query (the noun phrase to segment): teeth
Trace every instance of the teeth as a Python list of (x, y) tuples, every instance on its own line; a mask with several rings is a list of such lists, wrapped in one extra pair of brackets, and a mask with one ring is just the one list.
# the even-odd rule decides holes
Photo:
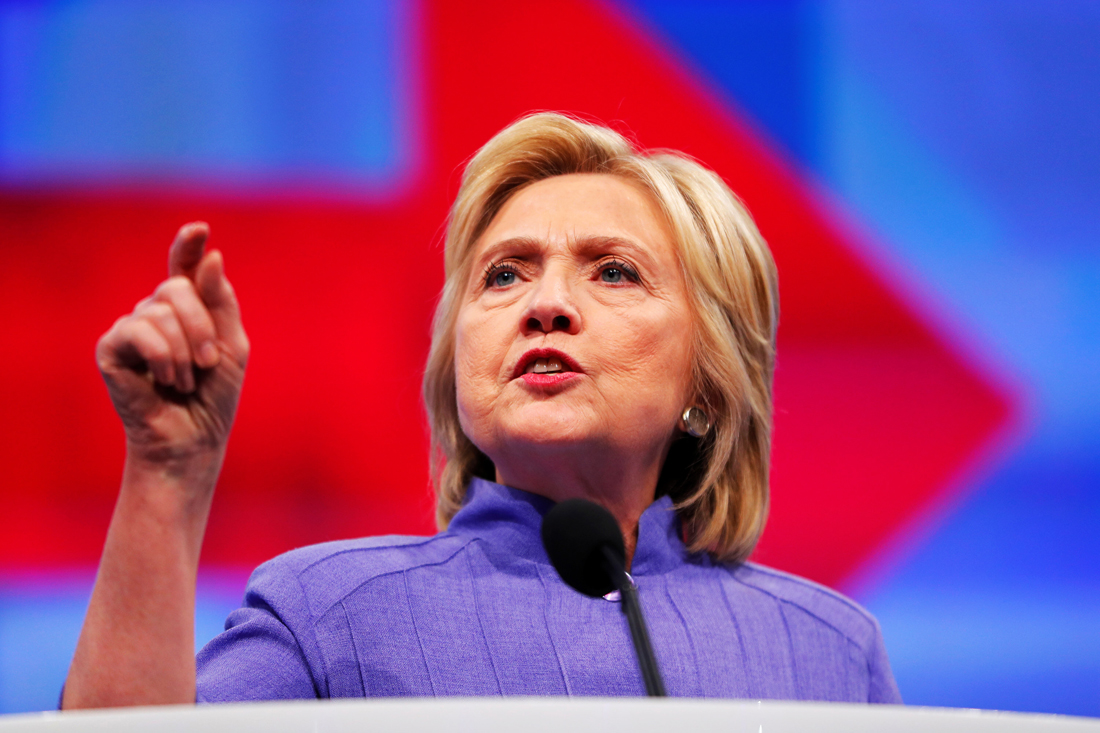
[(525, 371), (527, 373), (533, 373), (540, 374), (560, 372), (564, 370), (561, 362), (556, 356), (544, 359), (538, 359), (528, 365)]

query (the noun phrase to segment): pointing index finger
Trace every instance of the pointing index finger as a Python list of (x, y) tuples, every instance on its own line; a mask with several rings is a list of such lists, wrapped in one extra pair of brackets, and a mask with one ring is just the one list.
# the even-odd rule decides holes
[(181, 227), (169, 251), (169, 276), (183, 275), (194, 281), (198, 266), (204, 255), (206, 241), (209, 235), (209, 227), (207, 223), (201, 221), (188, 223)]

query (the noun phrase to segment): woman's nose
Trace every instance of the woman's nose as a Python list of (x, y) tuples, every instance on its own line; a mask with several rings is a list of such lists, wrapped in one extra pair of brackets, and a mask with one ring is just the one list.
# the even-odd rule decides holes
[(572, 334), (578, 333), (581, 327), (581, 316), (572, 296), (569, 285), (564, 277), (546, 275), (539, 281), (530, 298), (523, 314), (521, 328), (526, 333), (549, 333), (555, 331), (561, 331)]

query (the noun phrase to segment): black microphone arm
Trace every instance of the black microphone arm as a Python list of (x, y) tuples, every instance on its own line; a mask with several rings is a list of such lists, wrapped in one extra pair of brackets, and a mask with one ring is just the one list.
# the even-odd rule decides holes
[(635, 652), (648, 697), (663, 697), (667, 695), (645, 621), (636, 587), (626, 572), (620, 559), (610, 547), (604, 545), (601, 549), (608, 572), (620, 594), (622, 610), (627, 619)]
[(541, 534), (549, 558), (564, 582), (579, 592), (597, 599), (613, 590), (619, 590), (622, 611), (627, 618), (633, 645), (647, 694), (656, 697), (667, 696), (641, 608), (637, 589), (625, 570), (625, 550), (623, 536), (616, 519), (604, 508), (587, 500), (577, 498), (563, 501), (553, 507), (543, 519)]

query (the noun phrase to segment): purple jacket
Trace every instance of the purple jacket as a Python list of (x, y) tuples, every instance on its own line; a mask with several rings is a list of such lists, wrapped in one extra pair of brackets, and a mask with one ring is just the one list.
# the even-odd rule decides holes
[[(553, 695), (642, 696), (645, 692), (619, 603), (583, 596), (564, 584), (549, 563), (539, 537), (541, 517), (553, 504), (545, 498), (474, 478), (465, 504), (446, 531), (432, 537), (380, 537), (328, 543), (290, 552), (260, 566), (250, 579), (243, 607), (230, 614), (224, 631), (198, 655), (198, 701), (221, 701), (360, 696)], [(859, 606), (835, 592), (802, 579), (749, 563), (725, 565), (686, 551), (670, 500), (665, 496), (642, 514), (632, 570), (668, 693), (675, 696), (788, 699), (900, 703), (877, 621)]]

